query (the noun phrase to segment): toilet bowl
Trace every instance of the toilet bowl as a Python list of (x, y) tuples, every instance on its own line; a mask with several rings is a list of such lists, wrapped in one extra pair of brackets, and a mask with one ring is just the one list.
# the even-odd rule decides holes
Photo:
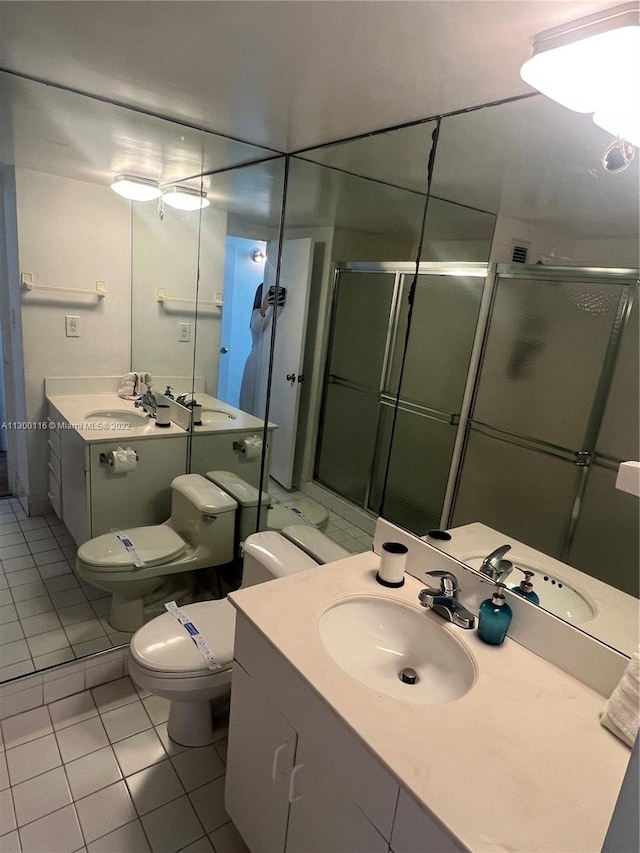
[(134, 632), (147, 621), (163, 611), (165, 601), (174, 600), (184, 603), (192, 600), (195, 583), (195, 571), (204, 567), (221, 565), (233, 560), (236, 501), (201, 475), (188, 474), (176, 477), (172, 483), (171, 517), (163, 524), (129, 529), (99, 536), (81, 545), (77, 553), (76, 570), (83, 579), (93, 586), (112, 594), (109, 622), (116, 631)]
[[(171, 701), (167, 732), (173, 740), (185, 746), (202, 746), (214, 742), (217, 721), (228, 707), (230, 691), (235, 619), (235, 610), (226, 598), (183, 606), (181, 610), (202, 636), (217, 661), (218, 669), (210, 669), (191, 636), (175, 616), (167, 612), (141, 627), (131, 639), (129, 655), (129, 674), (136, 683), (148, 691)], [(250, 535), (244, 542), (243, 575), (241, 589), (309, 568), (317, 567), (319, 563), (282, 535), (271, 530)], [(317, 537), (328, 538), (316, 531)], [(342, 556), (350, 556), (342, 548)], [(317, 538), (316, 546), (330, 542), (321, 543)]]

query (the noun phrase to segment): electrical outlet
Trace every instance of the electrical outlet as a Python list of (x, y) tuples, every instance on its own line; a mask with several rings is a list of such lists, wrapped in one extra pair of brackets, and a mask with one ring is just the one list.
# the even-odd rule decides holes
[(178, 341), (183, 342), (190, 342), (191, 324), (184, 322), (178, 324)]
[(80, 337), (79, 324), (79, 316), (67, 315), (65, 317), (65, 325), (66, 337)]

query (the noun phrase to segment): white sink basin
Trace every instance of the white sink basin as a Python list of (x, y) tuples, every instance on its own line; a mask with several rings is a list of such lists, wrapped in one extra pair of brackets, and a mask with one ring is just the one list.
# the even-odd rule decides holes
[[(336, 663), (352, 677), (375, 690), (395, 698), (415, 703), (438, 704), (454, 701), (469, 691), (475, 681), (475, 669), (473, 660), (462, 644), (436, 621), (438, 617), (391, 600), (374, 597), (356, 597), (347, 599), (331, 607), (322, 614), (319, 625), (320, 635), (327, 650)], [(403, 683), (399, 674), (407, 668), (413, 669), (419, 678), (415, 684)]]
[[(506, 582), (507, 588), (513, 589), (518, 587), (524, 576), (517, 568), (534, 573), (530, 579), (534, 590), (539, 598), (541, 607), (550, 612), (573, 624), (578, 625), (591, 619), (596, 615), (595, 605), (590, 602), (588, 598), (561, 578), (546, 571), (541, 566), (534, 566), (516, 559), (512, 559), (514, 567)], [(479, 569), (483, 561), (483, 556), (475, 556), (464, 559), (465, 564), (475, 569)], [(509, 560), (509, 553), (505, 556)]]
[(134, 411), (124, 410), (96, 410), (85, 415), (84, 421), (98, 428), (98, 424), (104, 424), (105, 429), (115, 426), (121, 427), (138, 427), (143, 426), (150, 421), (148, 415)]
[(235, 415), (221, 409), (215, 409), (203, 408), (201, 415), (201, 424), (205, 426), (217, 423), (225, 422), (236, 419)]

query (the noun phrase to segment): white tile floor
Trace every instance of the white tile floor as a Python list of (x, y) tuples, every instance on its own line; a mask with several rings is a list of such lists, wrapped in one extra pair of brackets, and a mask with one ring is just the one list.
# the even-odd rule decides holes
[(226, 726), (220, 725), (219, 738), (212, 746), (189, 749), (173, 743), (166, 734), (167, 701), (138, 690), (128, 677), (3, 720), (1, 725), (2, 741), (0, 756), (0, 852), (5, 853), (150, 853), (248, 853), (224, 808)]
[(16, 499), (2, 499), (0, 503), (0, 653), (1, 657), (0, 682), (119, 645), (127, 641), (131, 635), (113, 631), (106, 618), (110, 599), (109, 595), (86, 584), (74, 574), (76, 547), (68, 531), (55, 515), (28, 518)]

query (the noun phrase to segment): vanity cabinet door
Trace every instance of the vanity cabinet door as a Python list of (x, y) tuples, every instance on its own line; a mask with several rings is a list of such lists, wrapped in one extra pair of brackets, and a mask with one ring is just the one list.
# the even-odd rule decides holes
[(457, 853), (468, 848), (458, 846), (450, 835), (440, 826), (432, 815), (420, 805), (406, 791), (401, 790), (399, 795), (391, 842), (391, 853), (415, 853), (419, 850), (430, 851), (438, 851), (438, 853)]
[(75, 429), (65, 428), (61, 430), (61, 476), (63, 521), (78, 546), (91, 538), (89, 485), (87, 467), (85, 463), (85, 442)]
[(284, 852), (289, 810), (289, 795), (297, 738), (296, 732), (238, 663), (234, 662), (232, 686), (225, 797), (225, 807), (252, 853), (277, 853)]
[(336, 773), (331, 763), (323, 761), (316, 749), (310, 747), (300, 735), (293, 778), (290, 787), (290, 810), (287, 836), (286, 853), (324, 853), (342, 851), (350, 853), (388, 853), (388, 843), (368, 819), (353, 798), (348, 788)]

